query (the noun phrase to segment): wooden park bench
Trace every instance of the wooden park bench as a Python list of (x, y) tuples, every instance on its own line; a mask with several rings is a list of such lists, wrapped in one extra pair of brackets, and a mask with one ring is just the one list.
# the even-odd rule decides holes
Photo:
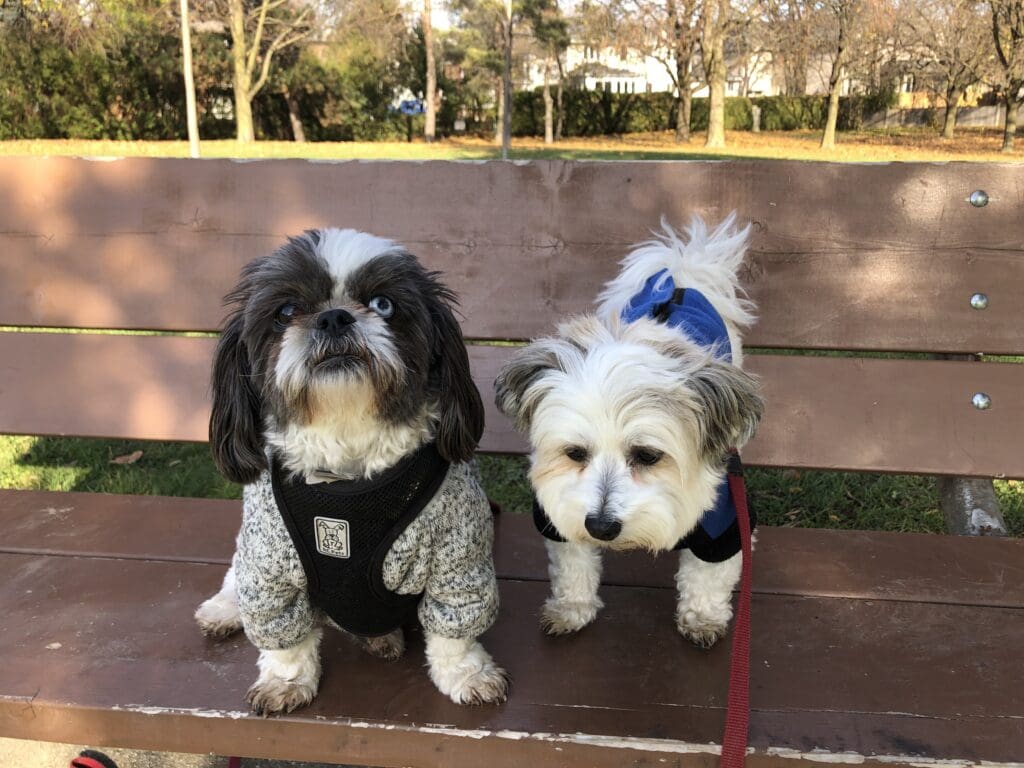
[[(935, 354), (1024, 354), (1024, 169), (1007, 165), (836, 165), (793, 162), (639, 163), (476, 163), (7, 159), (0, 161), (0, 326), (65, 328), (63, 332), (0, 332), (0, 432), (203, 442), (207, 433), (210, 334), (222, 319), (221, 297), (245, 262), (307, 227), (334, 223), (396, 238), (445, 274), (461, 295), (477, 382), (490, 409), (482, 451), (517, 454), (525, 445), (490, 406), (493, 376), (510, 348), (486, 343), (541, 335), (566, 314), (586, 309), (629, 245), (644, 238), (663, 214), (680, 223), (695, 211), (714, 221), (735, 209), (756, 228), (744, 281), (761, 309), (748, 366), (762, 377), (768, 411), (744, 457), (749, 465), (953, 476), (1024, 477), (1024, 366), (1010, 362), (929, 359)], [(222, 579), (239, 522), (239, 502), (6, 490), (0, 494), (0, 735), (26, 739), (369, 765), (459, 768), (715, 765), (723, 722), (730, 643), (700, 651), (678, 635), (672, 622), (674, 557), (615, 556), (605, 568), (604, 613), (577, 637), (549, 638), (538, 627), (538, 612), (548, 590), (544, 546), (525, 515), (499, 515), (496, 550), (502, 597), (501, 617), (484, 642), (515, 680), (506, 705), (460, 709), (438, 694), (426, 676), (417, 639), (399, 663), (377, 661), (328, 632), (321, 692), (309, 709), (267, 720), (248, 714), (243, 697), (255, 674), (255, 651), (241, 635), (220, 643), (201, 637), (191, 613)], [(750, 767), (820, 763), (1006, 766), (1024, 761), (1024, 540), (763, 527), (754, 561)], [(99, 334), (94, 329), (163, 331), (156, 335)], [(793, 355), (793, 350), (845, 350), (841, 355)], [(968, 202), (977, 189), (990, 196), (985, 207)], [(987, 309), (972, 308), (975, 293), (987, 295)], [(977, 392), (989, 397), (987, 410), (971, 404)]]

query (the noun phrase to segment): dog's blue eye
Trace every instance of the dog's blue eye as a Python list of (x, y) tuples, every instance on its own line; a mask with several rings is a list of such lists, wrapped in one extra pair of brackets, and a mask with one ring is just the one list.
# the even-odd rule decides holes
[(275, 323), (279, 330), (283, 330), (291, 321), (297, 312), (299, 308), (294, 304), (289, 303), (284, 305), (279, 309), (275, 318)]
[(387, 296), (377, 296), (371, 298), (367, 306), (372, 310), (385, 319), (389, 318), (394, 314), (395, 308), (393, 303)]

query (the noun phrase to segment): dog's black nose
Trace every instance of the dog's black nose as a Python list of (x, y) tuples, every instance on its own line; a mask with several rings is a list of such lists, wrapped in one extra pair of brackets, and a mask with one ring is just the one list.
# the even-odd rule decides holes
[(621, 522), (614, 518), (608, 515), (588, 515), (585, 520), (585, 527), (589, 534), (596, 539), (603, 541), (609, 541), (613, 540), (620, 534), (622, 527)]
[(316, 328), (326, 333), (331, 336), (338, 336), (345, 332), (348, 327), (356, 321), (354, 315), (343, 309), (333, 309), (322, 312), (318, 315), (316, 321)]

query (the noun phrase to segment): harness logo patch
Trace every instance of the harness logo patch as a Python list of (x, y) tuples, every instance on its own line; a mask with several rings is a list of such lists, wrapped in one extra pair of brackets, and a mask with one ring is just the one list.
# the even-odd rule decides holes
[(316, 545), (318, 552), (327, 556), (339, 558), (350, 558), (350, 545), (349, 526), (348, 521), (323, 517), (315, 517), (314, 522), (316, 538)]

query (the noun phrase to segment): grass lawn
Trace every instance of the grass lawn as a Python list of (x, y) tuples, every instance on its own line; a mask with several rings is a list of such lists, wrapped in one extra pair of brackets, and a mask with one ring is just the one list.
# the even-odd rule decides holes
[[(671, 133), (628, 134), (620, 137), (570, 139), (548, 148), (537, 137), (513, 140), (512, 159), (550, 158), (616, 160), (783, 159), (854, 162), (921, 161), (1024, 162), (1024, 137), (1019, 141), (1020, 148), (1008, 155), (1000, 154), (1001, 133), (994, 129), (963, 129), (955, 139), (943, 142), (932, 129), (902, 129), (849, 132), (840, 133), (836, 150), (825, 153), (817, 147), (821, 135), (809, 131), (751, 133), (747, 132), (728, 132), (725, 150), (705, 150), (702, 135), (697, 133), (689, 144), (676, 145)], [(233, 141), (208, 141), (201, 144), (203, 157), (336, 159), (451, 160), (479, 160), (499, 158), (500, 152), (492, 142), (474, 138), (447, 139), (429, 146), (421, 141), (365, 143), (358, 142), (328, 143), (258, 142), (244, 145)], [(140, 142), (43, 140), (0, 142), (0, 156), (33, 155), (187, 157), (188, 142)]]
[[(726, 150), (706, 151), (699, 133), (689, 144), (676, 145), (670, 133), (568, 140), (550, 148), (537, 139), (518, 139), (513, 142), (513, 159), (546, 158), (618, 160), (783, 159), (856, 162), (908, 161), (951, 161), (1024, 162), (1024, 144), (1012, 155), (999, 154), (1001, 132), (993, 129), (960, 131), (956, 139), (944, 143), (933, 130), (905, 129), (894, 131), (842, 132), (835, 152), (819, 151), (817, 132), (728, 133)], [(71, 490), (95, 492), (238, 498), (240, 489), (217, 475), (206, 445), (0, 436), (0, 488)], [(773, 525), (940, 532), (944, 530), (933, 478), (783, 470), (754, 469), (749, 472), (748, 486), (762, 522)], [(259, 142), (244, 146), (232, 141), (203, 142), (203, 157), (343, 159), (448, 160), (497, 159), (499, 152), (490, 141), (466, 138), (433, 143), (321, 143)], [(189, 149), (186, 142), (29, 141), (0, 143), (0, 157), (28, 155), (186, 157)], [(484, 456), (481, 461), (487, 491), (512, 512), (528, 512), (531, 498), (525, 481), (525, 459)], [(996, 489), (1013, 535), (1024, 536), (1024, 482), (997, 480)], [(130, 464), (111, 463), (114, 458), (142, 450), (141, 458)]]

